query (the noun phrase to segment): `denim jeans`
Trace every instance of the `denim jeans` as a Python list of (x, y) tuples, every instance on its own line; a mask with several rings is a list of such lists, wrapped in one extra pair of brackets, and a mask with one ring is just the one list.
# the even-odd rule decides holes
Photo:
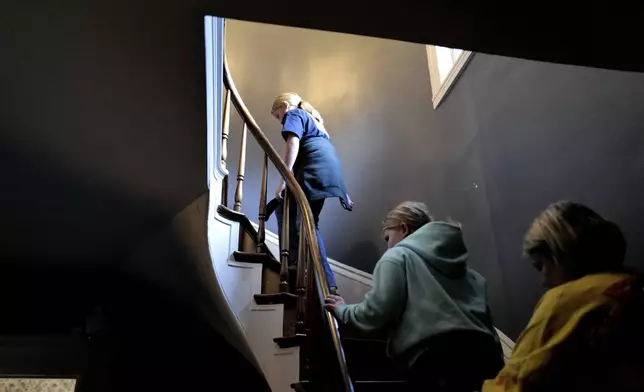
[[(294, 200), (291, 199), (289, 203), (289, 264), (293, 265), (297, 262), (299, 245), (299, 225), (301, 213)], [(327, 276), (329, 287), (337, 287), (334, 275), (328, 263), (327, 256), (323, 240), (318, 227), (319, 216), (324, 205), (324, 199), (309, 201), (310, 206), (312, 210), (317, 237), (324, 269)], [(275, 212), (278, 223), (279, 234), (281, 237), (283, 218), (283, 203), (280, 203)]]

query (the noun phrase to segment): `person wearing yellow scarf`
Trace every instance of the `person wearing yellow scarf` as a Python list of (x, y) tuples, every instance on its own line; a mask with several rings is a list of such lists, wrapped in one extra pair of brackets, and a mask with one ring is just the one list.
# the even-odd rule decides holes
[(642, 280), (637, 274), (622, 267), (626, 249), (626, 242), (618, 226), (602, 217), (587, 207), (573, 202), (559, 202), (550, 206), (537, 217), (524, 237), (524, 250), (543, 277), (543, 284), (549, 289), (538, 303), (531, 319), (516, 343), (514, 351), (497, 377), (484, 383), (482, 392), (587, 391), (644, 391), (644, 294)]

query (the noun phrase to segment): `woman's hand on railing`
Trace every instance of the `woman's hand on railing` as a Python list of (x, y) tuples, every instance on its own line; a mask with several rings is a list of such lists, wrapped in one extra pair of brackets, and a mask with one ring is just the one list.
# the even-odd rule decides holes
[(281, 201), (283, 198), (283, 193), (286, 187), (286, 185), (285, 181), (281, 181), (275, 191), (275, 198)]
[(329, 310), (329, 311), (333, 312), (338, 308), (342, 306), (347, 305), (346, 304), (343, 298), (337, 295), (329, 295), (325, 300), (325, 309)]

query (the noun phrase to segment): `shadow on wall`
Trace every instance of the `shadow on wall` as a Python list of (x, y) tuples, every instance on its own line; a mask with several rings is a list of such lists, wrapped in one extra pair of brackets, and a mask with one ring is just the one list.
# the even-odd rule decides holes
[(151, 229), (162, 223), (170, 214), (170, 210), (140, 198), (134, 197), (101, 183), (98, 179), (71, 172), (45, 159), (38, 152), (14, 149), (5, 144), (0, 149), (0, 176), (3, 180), (3, 190), (0, 194), (0, 212), (3, 237), (0, 263), (16, 262), (34, 264), (60, 264), (67, 265), (78, 264), (86, 267), (103, 263), (115, 263)]
[(346, 254), (346, 259), (351, 261), (350, 265), (355, 268), (365, 271), (373, 271), (374, 268), (382, 253), (381, 249), (372, 241), (361, 241), (354, 244), (349, 249)]
[(0, 44), (3, 54), (0, 64), (0, 146), (0, 177), (3, 181), (0, 202), (4, 238), (2, 253), (16, 259), (88, 264), (98, 260), (109, 262), (125, 253), (152, 228), (169, 219), (206, 190), (206, 120), (203, 13), (183, 4), (162, 1), (153, 3), (154, 17), (150, 17), (150, 1), (132, 2), (119, 1), (86, 5), (64, 1), (56, 5), (44, 2), (30, 5), (11, 2), (0, 2)]
[[(80, 392), (200, 390), (207, 386), (229, 390), (235, 389), (261, 391), (269, 390), (264, 377), (198, 312), (194, 305), (159, 285), (112, 268), (65, 268), (57, 266), (35, 268), (22, 265), (13, 266), (3, 265), (0, 277), (0, 305), (3, 310), (3, 321), (0, 325), (1, 348), (0, 353), (0, 374), (34, 374), (54, 376), (63, 375), (80, 375), (76, 390)], [(39, 337), (45, 344), (67, 338), (71, 341), (79, 341), (78, 347), (70, 345), (64, 346), (41, 344), (36, 347), (12, 340), (13, 337)], [(97, 323), (87, 324), (88, 316), (99, 307), (104, 317)], [(176, 240), (170, 240), (169, 248), (181, 246)]]
[[(19, 150), (5, 144), (0, 149), (0, 176), (7, 191), (0, 194), (4, 233), (0, 248), (0, 304), (3, 312), (0, 327), (0, 338), (4, 339), (0, 353), (0, 374), (43, 375), (82, 374), (76, 390), (97, 392), (154, 390), (159, 391), (200, 389), (207, 384), (240, 389), (240, 380), (247, 384), (247, 390), (266, 390), (266, 382), (247, 360), (217, 331), (196, 305), (193, 296), (177, 295), (177, 285), (192, 293), (203, 294), (187, 259), (189, 254), (182, 238), (186, 233), (168, 232), (157, 252), (150, 254), (146, 270), (133, 270), (137, 265), (124, 257), (161, 223), (167, 222), (170, 211), (162, 205), (114, 189), (51, 163), (33, 151)], [(44, 344), (34, 348), (12, 340), (13, 336), (42, 337), (45, 342), (65, 338), (84, 341), (77, 354), (69, 344), (53, 351)], [(97, 307), (104, 310), (106, 329), (88, 340), (86, 335), (87, 319)], [(19, 349), (6, 349), (6, 339)], [(167, 259), (171, 260), (175, 269), (167, 270)]]

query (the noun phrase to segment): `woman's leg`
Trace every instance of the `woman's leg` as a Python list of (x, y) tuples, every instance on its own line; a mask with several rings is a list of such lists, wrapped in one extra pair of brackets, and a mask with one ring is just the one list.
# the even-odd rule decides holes
[[(325, 245), (318, 227), (319, 216), (324, 205), (324, 199), (309, 201), (312, 210), (316, 232), (322, 260), (323, 266), (327, 276), (329, 287), (335, 290), (337, 287), (335, 277), (328, 263)], [(298, 257), (299, 233), (299, 226), (301, 213), (295, 202), (290, 203), (291, 211), (289, 217), (290, 222), (289, 229), (289, 261), (294, 264)], [(281, 235), (283, 203), (280, 203), (280, 205), (276, 210), (279, 230)]]
[(324, 198), (323, 199), (310, 201), (310, 205), (312, 210), (316, 231), (318, 242), (322, 260), (323, 266), (327, 276), (329, 286), (334, 292), (336, 288), (337, 290), (337, 285), (333, 271), (332, 271), (328, 262), (324, 242), (318, 227), (319, 220), (319, 216), (324, 205)]

